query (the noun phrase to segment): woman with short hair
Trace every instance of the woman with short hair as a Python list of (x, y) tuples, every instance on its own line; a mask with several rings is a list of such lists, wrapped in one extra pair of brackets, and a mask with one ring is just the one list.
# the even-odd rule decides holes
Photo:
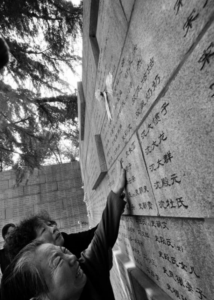
[(23, 220), (18, 224), (8, 240), (8, 250), (11, 260), (27, 245), (33, 241), (33, 240), (38, 239), (44, 242), (52, 243), (55, 245), (67, 247), (66, 248), (78, 257), (80, 257), (80, 253), (87, 248), (91, 241), (94, 235), (97, 226), (89, 230), (83, 232), (77, 233), (68, 234), (64, 232), (60, 232), (57, 226), (56, 221), (52, 219), (46, 211), (42, 211)]

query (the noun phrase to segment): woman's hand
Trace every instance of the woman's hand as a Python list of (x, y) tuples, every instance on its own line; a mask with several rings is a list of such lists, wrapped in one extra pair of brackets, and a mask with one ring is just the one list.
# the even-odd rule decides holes
[(121, 161), (117, 161), (117, 170), (116, 181), (114, 186), (112, 190), (115, 194), (119, 194), (120, 195), (125, 187), (126, 183), (126, 171), (127, 170), (123, 169)]

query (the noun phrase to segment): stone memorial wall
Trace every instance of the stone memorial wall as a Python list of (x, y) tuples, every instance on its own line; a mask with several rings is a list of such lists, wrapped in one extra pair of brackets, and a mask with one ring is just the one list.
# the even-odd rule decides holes
[[(83, 80), (78, 86), (79, 94), (78, 98), (81, 136), (80, 147), (81, 170), (84, 183), (85, 197), (91, 227), (99, 222), (108, 194), (115, 182), (115, 162), (120, 159), (127, 171), (127, 179), (128, 183), (126, 193), (128, 202), (121, 221), (119, 234), (114, 254), (114, 265), (111, 275), (116, 299), (203, 300), (213, 300), (214, 288), (214, 204), (213, 200), (214, 156), (214, 1), (210, 0), (84, 0), (83, 31)], [(85, 102), (83, 113), (80, 105)], [(100, 142), (98, 147), (97, 136)], [(94, 48), (97, 47), (95, 56)]]
[[(84, 202), (84, 192), (82, 188), (82, 181), (79, 161), (74, 161), (76, 162), (58, 165), (44, 166), (39, 170), (35, 170), (33, 174), (25, 178), (18, 188), (16, 185), (15, 175), (14, 171), (7, 171), (0, 173), (0, 233), (3, 226), (8, 223), (17, 223), (22, 219), (33, 213), (37, 213), (42, 210), (46, 210), (52, 218), (56, 220), (60, 230), (69, 233), (83, 231), (88, 229), (88, 220), (86, 206)], [(2, 236), (0, 236), (0, 247), (2, 247), (4, 242)]]

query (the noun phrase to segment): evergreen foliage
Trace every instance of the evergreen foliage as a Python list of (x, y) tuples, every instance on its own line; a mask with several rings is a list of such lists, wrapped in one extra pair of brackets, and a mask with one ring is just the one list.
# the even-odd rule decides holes
[[(34, 94), (27, 90), (21, 89), (14, 90), (8, 85), (0, 81), (0, 101), (1, 105), (0, 118), (0, 171), (4, 171), (6, 167), (12, 166), (17, 172), (17, 184), (22, 180), (26, 170), (31, 171), (35, 168), (39, 168), (44, 163), (46, 159), (54, 155), (57, 162), (61, 163), (61, 156), (67, 157), (70, 160), (75, 159), (71, 149), (61, 149), (60, 143), (63, 138), (73, 141), (74, 148), (78, 148), (77, 110), (77, 98), (75, 94), (68, 96), (61, 96), (46, 98), (36, 98)], [(14, 165), (14, 154), (17, 158), (17, 161)]]
[(43, 87), (63, 93), (60, 85), (66, 87), (66, 82), (63, 81), (60, 75), (62, 70), (62, 66), (66, 66), (74, 71), (74, 66), (75, 62), (79, 61), (81, 58), (74, 54), (73, 44), (78, 34), (82, 28), (82, 4), (79, 6), (74, 6), (71, 2), (64, 0), (0, 0), (0, 32), (5, 39), (9, 47), (11, 54), (11, 60), (8, 66), (8, 71), (13, 78), (19, 85), (23, 85), (26, 80), (30, 80), (38, 92), (41, 87)]

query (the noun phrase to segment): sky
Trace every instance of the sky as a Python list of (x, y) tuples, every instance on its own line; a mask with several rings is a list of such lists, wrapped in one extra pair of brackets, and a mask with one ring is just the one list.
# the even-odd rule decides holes
[[(77, 87), (77, 82), (82, 80), (82, 65), (80, 65), (75, 68), (77, 74), (73, 74), (70, 70), (65, 71), (65, 76), (66, 80), (70, 83), (72, 89), (73, 87), (74, 91)], [(82, 57), (82, 39), (80, 36), (76, 43), (75, 48), (78, 55)], [(82, 0), (66, 0), (70, 2), (71, 2), (75, 5), (79, 5), (81, 1)]]

